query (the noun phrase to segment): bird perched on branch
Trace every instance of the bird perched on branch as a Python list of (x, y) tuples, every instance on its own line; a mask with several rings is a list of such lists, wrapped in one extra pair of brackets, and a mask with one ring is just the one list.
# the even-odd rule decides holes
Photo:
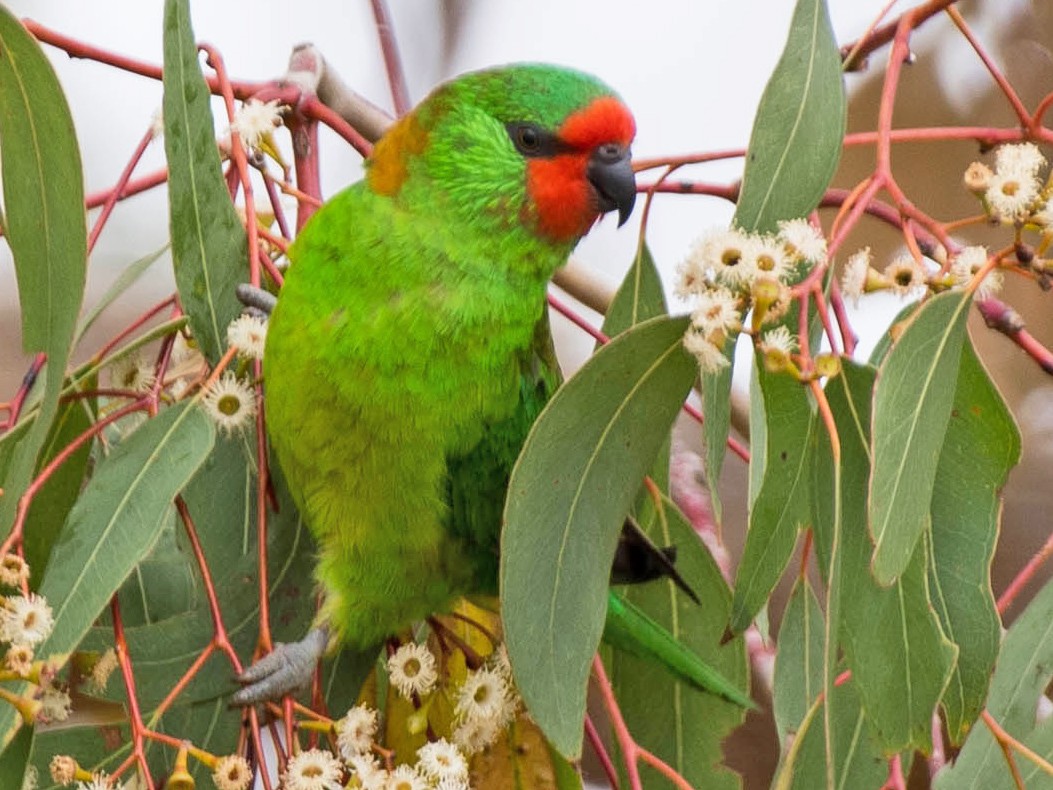
[[(318, 541), (317, 578), (325, 597), (315, 628), (303, 642), (284, 646), (247, 670), (235, 702), (245, 704), (283, 694), (307, 680), (327, 642), (369, 647), (434, 613), (448, 612), (461, 595), (497, 593), (501, 517), (509, 475), (532, 423), (560, 381), (547, 320), (546, 289), (550, 277), (602, 215), (615, 211), (623, 224), (633, 208), (636, 191), (630, 156), (635, 121), (620, 99), (603, 83), (582, 73), (547, 65), (516, 65), (468, 74), (440, 87), (387, 131), (366, 163), (366, 178), (327, 201), (308, 223), (288, 252), (292, 263), (270, 320), (264, 362), (267, 423), (273, 448), (301, 513)], [(653, 656), (698, 686), (700, 660), (631, 607), (614, 601), (607, 619), (620, 644)], [(612, 574), (620, 582), (673, 574), (671, 551), (657, 550), (628, 522)]]

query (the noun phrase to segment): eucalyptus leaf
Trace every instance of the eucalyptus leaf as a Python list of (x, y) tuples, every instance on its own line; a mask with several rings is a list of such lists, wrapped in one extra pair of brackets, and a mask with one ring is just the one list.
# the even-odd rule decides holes
[(803, 217), (815, 208), (833, 176), (839, 162), (845, 125), (845, 100), (840, 53), (831, 25), (825, 0), (797, 0), (785, 48), (762, 96), (754, 121), (734, 224), (748, 231), (772, 232), (779, 220)]
[(868, 523), (874, 543), (872, 571), (881, 584), (889, 585), (905, 570), (929, 517), (939, 458), (951, 412), (971, 296), (963, 291), (951, 291), (935, 296), (923, 304), (903, 330), (879, 368), (874, 395), (872, 437), (873, 463), (868, 495)]
[(629, 328), (645, 320), (667, 314), (667, 306), (661, 278), (648, 246), (642, 245), (627, 272), (607, 311), (602, 327), (603, 333), (612, 338)]
[[(737, 573), (729, 628), (736, 634), (746, 629), (768, 599), (792, 554), (799, 528), (809, 523), (811, 514), (811, 459), (808, 451), (814, 413), (804, 386), (785, 372), (771, 373), (757, 360), (756, 377), (760, 390), (751, 399), (764, 416), (751, 424), (764, 429), (754, 432), (754, 452), (751, 458), (750, 480), (760, 480), (759, 485), (752, 488), (747, 541)], [(758, 440), (764, 443), (764, 452), (757, 452)]]
[(687, 320), (660, 317), (635, 326), (596, 353), (579, 372), (558, 390), (533, 426), (510, 479), (501, 554), (501, 599), (507, 644), (518, 685), (531, 714), (556, 748), (570, 759), (580, 754), (587, 678), (603, 627), (610, 567), (622, 522), (695, 377), (696, 365), (681, 346)]
[[(840, 554), (840, 608), (837, 629), (855, 685), (868, 718), (888, 754), (910, 747), (927, 751), (931, 746), (931, 719), (955, 663), (958, 648), (946, 638), (932, 606), (927, 571), (929, 548), (926, 541), (920, 542), (905, 573), (889, 587), (881, 587), (869, 572), (870, 545), (865, 531), (866, 489), (869, 472), (869, 435), (871, 394), (875, 378), (874, 369), (845, 361), (841, 374), (828, 383), (825, 390), (840, 438), (842, 523)], [(830, 561), (835, 475), (829, 444), (820, 441), (815, 473), (816, 540), (825, 565)]]
[[(677, 682), (664, 666), (614, 649), (608, 660), (611, 681), (627, 724), (641, 745), (667, 762), (694, 786), (710, 788), (739, 787), (739, 778), (721, 765), (723, 740), (745, 719), (743, 708)], [(663, 499), (664, 520), (651, 509), (641, 520), (641, 525), (656, 544), (677, 546), (677, 568), (702, 601), (702, 606), (694, 603), (668, 579), (618, 588), (621, 596), (641, 608), (682, 643), (738, 687), (745, 687), (748, 675), (744, 643), (740, 638), (720, 646), (730, 606), (730, 593), (719, 568), (680, 511), (669, 499)], [(657, 772), (644, 765), (640, 771), (646, 788), (674, 787)]]
[(780, 743), (786, 743), (788, 736), (796, 732), (823, 689), (823, 652), (824, 616), (814, 591), (805, 577), (800, 577), (794, 586), (784, 613), (778, 636), (778, 650), (775, 661), (774, 678), (774, 715)]
[(1001, 491), (1010, 469), (1020, 460), (1020, 434), (1002, 398), (979, 361), (969, 339), (963, 344), (953, 407), (938, 465), (932, 503), (932, 548), (929, 574), (934, 604), (946, 634), (960, 648), (957, 664), (943, 699), (950, 742), (960, 745), (982, 709), (1001, 638), (1001, 626), (990, 581), (990, 569), (997, 540), (1001, 510)]
[(48, 599), (54, 611), (54, 629), (37, 651), (38, 658), (64, 663), (121, 583), (153, 545), (161, 529), (168, 506), (207, 457), (214, 441), (214, 426), (201, 409), (191, 402), (166, 410), (143, 425), (101, 462), (67, 519), (40, 588), (40, 594)]
[[(1048, 580), (1004, 637), (987, 698), (986, 707), (988, 713), (1014, 738), (1025, 740), (1038, 738), (1047, 757), (1053, 750), (1053, 741), (1048, 726), (1036, 728), (1036, 716), (1040, 700), (1053, 677), (1053, 582)], [(1014, 787), (1002, 750), (985, 725), (974, 726), (953, 766), (939, 772), (934, 787), (938, 790), (983, 790)]]
[(6, 533), (14, 521), (19, 500), (29, 484), (34, 468), (55, 416), (85, 282), (87, 240), (81, 160), (70, 111), (55, 73), (37, 42), (10, 11), (0, 5), (0, 156), (5, 212), (4, 236), (12, 251), (21, 307), (23, 351), (45, 353), (49, 361), (42, 375), (43, 393), (39, 400), (39, 419), (19, 438), (14, 438), (0, 481), (0, 532)]
[(222, 174), (210, 106), (210, 93), (200, 69), (190, 18), (188, 0), (165, 0), (164, 21), (163, 116), (165, 149), (169, 170), (170, 229), (176, 281), (182, 306), (190, 318), (192, 332), (206, 358), (215, 365), (226, 348), (226, 327), (242, 310), (234, 287), (244, 279), (248, 252), (244, 229), (234, 208)]
[(827, 786), (828, 775), (825, 752), (825, 721), (829, 718), (832, 724), (835, 761), (833, 775), (835, 788), (846, 790), (881, 787), (888, 775), (888, 764), (881, 754), (853, 683), (847, 681), (834, 687), (832, 711), (828, 717), (823, 714), (821, 700), (817, 699), (802, 722), (802, 727), (793, 741), (791, 750), (781, 764), (772, 786), (778, 790), (807, 790)]

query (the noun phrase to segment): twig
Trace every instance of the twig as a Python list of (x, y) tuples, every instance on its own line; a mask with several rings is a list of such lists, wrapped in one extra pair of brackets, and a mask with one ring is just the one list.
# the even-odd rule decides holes
[(997, 609), (1000, 614), (1004, 615), (1015, 599), (1023, 589), (1035, 576), (1038, 571), (1053, 554), (1053, 532), (1042, 547), (1026, 564), (1007, 587), (997, 601)]
[(400, 56), (389, 9), (385, 0), (371, 0), (371, 4), (391, 92), (396, 115), (400, 116), (409, 111), (411, 105), (404, 67)]
[(1007, 732), (993, 717), (986, 709), (981, 712), (981, 717), (991, 732), (995, 739), (1003, 749), (1004, 753), (1019, 787), (1024, 788), (1022, 780), (1012, 758), (1012, 751), (1018, 752), (1047, 775), (1053, 776), (1053, 765), (1045, 759)]
[(994, 296), (979, 300), (976, 304), (987, 326), (1005, 335), (1034, 360), (1044, 372), (1053, 375), (1053, 353), (1026, 331), (1023, 319), (1016, 310)]
[(1002, 752), (1017, 790), (1026, 790), (1025, 786), (1013, 753), (1014, 744), (1020, 745), (999, 726), (985, 709), (981, 713), (981, 717), (990, 730)]

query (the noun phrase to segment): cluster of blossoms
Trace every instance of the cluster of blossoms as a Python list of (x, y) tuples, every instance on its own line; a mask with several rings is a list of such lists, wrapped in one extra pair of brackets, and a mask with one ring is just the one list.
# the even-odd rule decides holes
[[(436, 656), (426, 645), (411, 642), (400, 646), (387, 660), (388, 679), (393, 692), (414, 701), (418, 712), (406, 722), (415, 733), (429, 726), (428, 713), (435, 702), (444, 697), (453, 702), (455, 725), (450, 741), (443, 737), (427, 743), (417, 750), (415, 762), (388, 768), (377, 759), (374, 746), (378, 729), (379, 712), (363, 703), (353, 707), (335, 725), (337, 754), (317, 748), (303, 751), (291, 758), (282, 779), (282, 787), (288, 790), (337, 790), (346, 787), (368, 790), (467, 790), (469, 786), (468, 757), (493, 743), (518, 711), (518, 700), (513, 691), (506, 654), (500, 649), (483, 667), (468, 672), (464, 682), (456, 686), (443, 683)], [(352, 778), (344, 784), (345, 773)]]
[[(304, 751), (290, 759), (281, 787), (287, 790), (334, 790), (345, 787), (367, 790), (467, 790), (469, 783), (468, 758), (495, 742), (519, 711), (519, 699), (514, 690), (507, 654), (502, 646), (478, 669), (468, 671), (462, 682), (455, 682), (441, 672), (437, 658), (427, 645), (410, 642), (399, 647), (387, 660), (388, 681), (393, 692), (414, 702), (416, 713), (407, 720), (407, 727), (418, 733), (429, 727), (436, 730), (447, 729), (441, 723), (429, 720), (429, 713), (437, 701), (445, 701), (438, 709), (452, 708), (454, 713), (451, 736), (426, 743), (416, 752), (416, 761), (392, 767), (383, 765), (375, 755), (379, 713), (366, 705), (357, 705), (335, 724), (336, 754), (318, 748)], [(342, 784), (345, 774), (350, 774), (350, 783)]]
[[(76, 782), (76, 790), (128, 790), (136, 784), (134, 780), (127, 785), (101, 772), (92, 773), (81, 767), (73, 757), (66, 755), (55, 755), (49, 763), (49, 773), (54, 784), (66, 787)], [(217, 790), (248, 790), (253, 778), (253, 774), (247, 760), (239, 755), (228, 755), (219, 758), (200, 751), (198, 756), (213, 769), (212, 780)], [(194, 788), (194, 780), (186, 768), (186, 750), (181, 750), (175, 768), (169, 777), (165, 787)], [(316, 785), (320, 790), (324, 785)], [(23, 790), (30, 790), (24, 785)]]
[[(427, 727), (444, 729), (427, 718), (433, 704), (442, 699), (446, 704), (438, 707), (454, 711), (450, 738), (438, 738), (418, 748), (414, 761), (395, 766), (380, 761), (376, 755), (385, 753), (377, 744), (380, 714), (364, 703), (355, 706), (333, 724), (335, 750), (313, 748), (299, 751), (290, 758), (281, 779), (281, 790), (343, 790), (347, 788), (366, 790), (469, 790), (469, 757), (494, 743), (520, 710), (505, 649), (502, 644), (478, 669), (468, 670), (463, 680), (455, 683), (441, 673), (437, 657), (425, 644), (407, 643), (398, 648), (386, 661), (391, 690), (414, 703), (418, 710), (406, 723), (416, 733)], [(123, 785), (110, 783), (104, 775), (90, 776), (71, 757), (61, 756), (53, 759), (50, 770), (54, 781), (65, 786), (78, 779), (78, 790), (123, 789)], [(217, 790), (247, 790), (252, 780), (252, 771), (243, 757), (232, 755), (212, 760), (212, 778)]]
[[(874, 268), (870, 248), (865, 248), (850, 256), (845, 265), (841, 282), (842, 292), (857, 302), (862, 294), (880, 291), (888, 291), (903, 297), (919, 296), (928, 289), (935, 291), (966, 286), (988, 262), (988, 250), (982, 246), (969, 246), (961, 249), (954, 257), (945, 274), (942, 269), (931, 274), (909, 254), (896, 257), (881, 273)], [(1001, 288), (1003, 280), (1001, 270), (989, 270), (976, 289), (977, 298), (983, 298), (992, 295)]]
[(229, 127), (229, 132), (238, 134), (243, 142), (248, 148), (268, 154), (282, 165), (283, 163), (273, 136), (274, 129), (283, 124), (282, 114), (284, 109), (277, 100), (263, 102), (253, 98), (246, 102), (237, 110)]
[[(29, 681), (34, 687), (33, 695), (26, 697), (9, 697), (26, 723), (64, 721), (70, 715), (71, 701), (69, 693), (54, 677), (54, 668), (35, 658), (35, 650), (50, 634), (54, 625), (52, 610), (45, 599), (36, 593), (0, 595), (0, 642), (5, 644), (2, 675), (0, 679)], [(93, 654), (78, 655), (89, 688), (102, 689), (117, 663), (115, 654), (111, 650), (101, 655)], [(31, 571), (23, 558), (16, 554), (10, 553), (0, 557), (0, 585), (10, 588), (25, 588)]]
[(1047, 162), (1038, 148), (1032, 142), (1000, 146), (995, 154), (995, 166), (993, 171), (985, 164), (977, 161), (971, 164), (964, 175), (964, 182), (967, 188), (981, 199), (986, 212), (993, 220), (1018, 227), (1028, 224), (1036, 225), (1041, 228), (1053, 230), (1053, 213), (1047, 204), (1049, 188), (1040, 175)]
[(789, 307), (791, 297), (789, 283), (798, 278), (804, 265), (825, 263), (826, 245), (824, 237), (804, 219), (780, 222), (777, 235), (748, 233), (737, 228), (712, 230), (699, 239), (679, 267), (676, 294), (682, 300), (692, 302), (691, 325), (684, 339), (685, 347), (695, 355), (703, 372), (715, 372), (730, 364), (724, 350), (728, 339), (743, 330), (743, 315), (752, 310), (752, 326), (749, 330), (763, 350), (788, 356), (796, 349), (795, 342), (790, 332), (773, 330), (761, 335), (761, 327), (780, 321)]
[[(227, 369), (218, 377), (208, 383), (202, 395), (202, 406), (222, 432), (231, 435), (252, 424), (257, 410), (256, 395), (252, 385), (252, 362), (263, 358), (267, 326), (266, 321), (254, 315), (244, 314), (230, 323), (227, 329), (227, 346), (235, 349), (238, 362), (236, 369)], [(206, 369), (203, 356), (182, 333), (176, 335), (163, 387), (166, 398), (179, 401), (194, 382), (200, 382)], [(155, 366), (139, 354), (131, 353), (121, 357), (108, 366), (111, 387), (136, 395), (146, 394), (158, 384)], [(139, 412), (124, 419), (123, 429), (125, 433), (141, 424), (144, 418)]]
[(455, 713), (454, 729), (451, 734), (452, 742), (468, 756), (477, 753), (494, 743), (519, 712), (521, 701), (515, 689), (506, 649), (501, 644), (486, 662), (477, 669), (468, 671), (462, 683), (441, 685), (435, 656), (425, 644), (408, 643), (403, 645), (391, 655), (387, 663), (390, 683), (403, 697), (420, 700), (423, 711), (441, 694), (452, 699)]
[[(221, 430), (230, 435), (250, 425), (256, 414), (256, 395), (246, 370), (235, 372), (228, 369), (218, 378), (211, 382), (204, 394), (202, 406)], [(227, 340), (229, 346), (237, 349), (238, 356), (245, 363), (254, 360), (262, 360), (266, 336), (266, 322), (260, 318), (247, 314), (235, 319), (227, 328)]]
[[(360, 788), (364, 790), (468, 790), (468, 761), (458, 748), (443, 738), (426, 744), (416, 751), (416, 763), (400, 765), (389, 770), (366, 750), (341, 759), (328, 751), (315, 748), (299, 752), (290, 759), (282, 779), (282, 790), (341, 790), (345, 788)], [(345, 785), (343, 777), (349, 770), (351, 778)], [(353, 715), (357, 709), (353, 709), (348, 715)]]
[[(1050, 188), (1041, 176), (1047, 161), (1033, 143), (1003, 145), (996, 150), (994, 170), (977, 160), (968, 167), (963, 178), (966, 188), (979, 198), (986, 214), (992, 220), (1018, 229), (1037, 228), (1043, 233), (1042, 251), (1053, 238), (1053, 209), (1048, 202)], [(843, 294), (857, 300), (862, 294), (885, 290), (904, 296), (917, 296), (928, 290), (937, 291), (966, 286), (984, 269), (986, 274), (975, 287), (976, 297), (982, 299), (999, 292), (1003, 283), (1003, 271), (988, 266), (989, 252), (984, 246), (965, 246), (946, 262), (942, 247), (937, 253), (938, 262), (943, 264), (930, 273), (911, 255), (898, 256), (880, 273), (873, 266), (869, 249), (862, 250), (850, 257), (845, 266), (842, 283)], [(1028, 248), (1018, 245), (1017, 259), (1045, 277), (1049, 272), (1048, 262), (1039, 255), (1022, 255)]]

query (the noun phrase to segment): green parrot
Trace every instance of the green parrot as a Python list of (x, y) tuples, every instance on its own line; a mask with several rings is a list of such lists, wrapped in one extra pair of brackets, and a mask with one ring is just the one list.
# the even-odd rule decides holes
[[(315, 627), (303, 642), (285, 645), (252, 666), (238, 679), (249, 684), (233, 697), (237, 705), (277, 697), (303, 684), (328, 644), (370, 647), (435, 613), (448, 612), (462, 595), (497, 594), (500, 532), (507, 480), (532, 423), (560, 382), (547, 319), (546, 288), (550, 278), (603, 213), (617, 211), (622, 224), (631, 212), (637, 192), (630, 157), (635, 121), (620, 99), (602, 82), (576, 71), (545, 65), (516, 65), (467, 74), (440, 87), (387, 131), (366, 163), (366, 178), (327, 201), (309, 221), (288, 252), (292, 263), (269, 321), (264, 361), (265, 410), (271, 443), (294, 498), (318, 543), (317, 579), (325, 598)], [(618, 646), (659, 659), (685, 680), (746, 706), (749, 699), (627, 602), (611, 596), (607, 632)], [(682, 586), (671, 549), (657, 550), (628, 521), (611, 574), (616, 582), (670, 575)]]

